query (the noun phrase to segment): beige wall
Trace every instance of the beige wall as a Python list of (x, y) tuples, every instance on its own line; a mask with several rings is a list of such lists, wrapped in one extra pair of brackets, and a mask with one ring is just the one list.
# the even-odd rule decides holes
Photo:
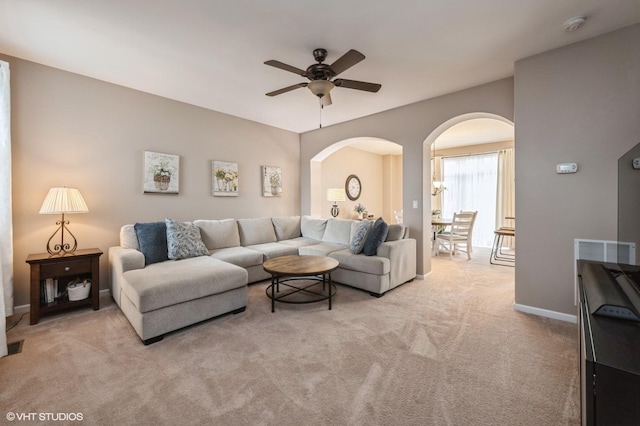
[[(429, 160), (430, 146), (425, 147), (425, 141), (432, 132), (444, 132), (439, 127), (445, 122), (461, 115), (484, 112), (513, 120), (513, 79), (509, 78), (495, 82), (413, 104), (348, 122), (308, 132), (301, 135), (301, 208), (303, 215), (311, 212), (311, 192), (318, 189), (312, 188), (311, 171), (314, 166), (311, 161), (313, 157), (327, 148), (342, 141), (359, 137), (374, 137), (397, 143), (403, 147), (402, 174), (402, 195), (404, 215), (404, 223), (410, 227), (411, 236), (417, 238), (417, 268), (419, 276), (427, 273), (431, 270), (430, 231), (430, 167)], [(413, 208), (414, 199), (417, 203), (417, 208)], [(429, 212), (427, 216), (423, 216), (423, 211)]]
[[(49, 188), (53, 186), (74, 186), (80, 190), (90, 209), (88, 214), (68, 215), (71, 230), (77, 236), (80, 248), (98, 247), (105, 252), (101, 260), (101, 288), (108, 288), (107, 271), (107, 249), (118, 244), (119, 227), (127, 223), (162, 220), (167, 217), (183, 220), (202, 218), (253, 217), (300, 214), (299, 135), (271, 127), (10, 57), (0, 55), (11, 66), (14, 257), (15, 306), (28, 305), (29, 298), (27, 254), (46, 251), (46, 242), (55, 229), (56, 216), (37, 214)], [(180, 195), (142, 194), (143, 154), (147, 150), (180, 155)], [(211, 197), (210, 160), (230, 161), (239, 163), (239, 197)], [(266, 198), (261, 196), (261, 165), (282, 166), (284, 182), (282, 197)]]
[(322, 204), (321, 217), (330, 217), (330, 210), (333, 203), (326, 200), (326, 193), (328, 188), (345, 188), (346, 178), (352, 174), (357, 175), (362, 185), (362, 190), (360, 198), (354, 202), (346, 198), (345, 202), (338, 202), (340, 213), (338, 217), (343, 218), (355, 218), (354, 206), (359, 203), (367, 207), (368, 212), (376, 217), (382, 216), (388, 223), (395, 223), (393, 216), (393, 211), (389, 211), (398, 188), (402, 187), (401, 176), (398, 176), (397, 169), (401, 156), (385, 155), (385, 156), (345, 146), (329, 156), (321, 162), (321, 185), (320, 192), (324, 195)]
[[(517, 304), (574, 315), (574, 239), (617, 240), (617, 163), (619, 158), (640, 141), (640, 24), (624, 29), (518, 61), (515, 66), (516, 218), (518, 259), (515, 279)], [(559, 175), (555, 173), (556, 163), (577, 162), (579, 170), (577, 174)]]

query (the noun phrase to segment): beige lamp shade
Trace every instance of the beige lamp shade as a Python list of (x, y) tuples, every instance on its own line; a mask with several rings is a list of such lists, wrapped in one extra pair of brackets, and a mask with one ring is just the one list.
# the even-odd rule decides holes
[(41, 214), (55, 214), (78, 213), (85, 213), (89, 211), (87, 206), (79, 190), (75, 188), (59, 187), (52, 187), (49, 191), (45, 199), (39, 212)]
[(340, 201), (345, 201), (346, 194), (344, 188), (331, 188), (327, 189), (327, 200), (335, 202)]

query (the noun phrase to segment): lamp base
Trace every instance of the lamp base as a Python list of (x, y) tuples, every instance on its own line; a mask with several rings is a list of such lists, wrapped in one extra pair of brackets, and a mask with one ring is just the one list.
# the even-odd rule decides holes
[[(57, 221), (56, 224), (58, 227), (54, 233), (52, 234), (47, 243), (47, 252), (52, 255), (63, 255), (67, 253), (73, 253), (77, 248), (77, 241), (75, 237), (67, 227), (70, 221), (65, 221), (63, 212), (61, 221)], [(73, 240), (73, 247), (68, 243), (64, 243), (65, 231), (70, 235)], [(56, 244), (52, 246), (51, 242), (58, 232), (60, 232), (60, 244)]]
[(339, 208), (336, 202), (332, 206), (331, 210), (331, 214), (333, 217), (337, 217), (339, 214)]

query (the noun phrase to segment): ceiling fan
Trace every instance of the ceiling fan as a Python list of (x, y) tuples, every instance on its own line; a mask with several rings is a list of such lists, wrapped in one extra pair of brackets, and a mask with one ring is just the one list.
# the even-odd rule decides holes
[(365, 59), (364, 54), (352, 49), (350, 50), (330, 65), (324, 63), (328, 52), (324, 49), (320, 48), (313, 51), (314, 59), (318, 62), (309, 66), (304, 70), (291, 66), (275, 60), (271, 60), (264, 62), (267, 65), (297, 74), (310, 80), (308, 83), (304, 82), (300, 83), (267, 93), (266, 96), (276, 96), (299, 88), (306, 87), (316, 96), (320, 98), (321, 106), (331, 105), (331, 100), (330, 91), (335, 87), (340, 87), (371, 92), (375, 93), (381, 88), (380, 84), (344, 79), (331, 79)]

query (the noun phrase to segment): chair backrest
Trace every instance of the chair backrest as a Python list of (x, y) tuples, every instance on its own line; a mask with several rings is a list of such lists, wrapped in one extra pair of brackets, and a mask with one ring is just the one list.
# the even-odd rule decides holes
[(460, 213), (470, 214), (474, 214), (473, 215), (471, 227), (472, 231), (475, 224), (476, 219), (478, 211), (465, 211), (461, 210)]
[(451, 233), (454, 234), (464, 236), (469, 235), (472, 231), (473, 225), (475, 220), (475, 216), (477, 212), (461, 212), (459, 213), (454, 213), (452, 221), (451, 229)]

